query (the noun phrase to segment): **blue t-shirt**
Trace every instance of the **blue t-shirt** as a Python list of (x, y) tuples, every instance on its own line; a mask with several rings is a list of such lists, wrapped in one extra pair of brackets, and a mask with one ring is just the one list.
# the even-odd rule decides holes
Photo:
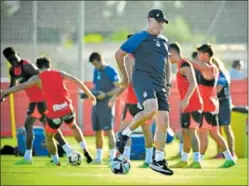
[(125, 42), (123, 44), (120, 48), (127, 53), (132, 53), (134, 57), (135, 61), (133, 72), (133, 80), (134, 86), (142, 80), (139, 79), (147, 78), (146, 81), (148, 81), (155, 85), (160, 86), (165, 86), (165, 79), (166, 77), (165, 68), (169, 54), (169, 46), (168, 39), (164, 36), (160, 34), (158, 35), (150, 35), (147, 31), (144, 31), (136, 33)]
[(103, 70), (99, 70), (95, 68), (94, 71), (93, 78), (93, 82), (95, 86), (95, 91), (102, 91), (106, 93), (107, 92), (111, 91), (115, 86), (114, 84), (115, 82), (119, 82), (119, 78), (118, 74), (115, 69), (108, 65), (107, 64)]
[(230, 97), (230, 83), (228, 79), (230, 77), (226, 77), (221, 71), (219, 74), (219, 76), (217, 84), (218, 85), (222, 86), (222, 88), (221, 92), (217, 93), (219, 94), (217, 95), (220, 100), (223, 99), (229, 99)]

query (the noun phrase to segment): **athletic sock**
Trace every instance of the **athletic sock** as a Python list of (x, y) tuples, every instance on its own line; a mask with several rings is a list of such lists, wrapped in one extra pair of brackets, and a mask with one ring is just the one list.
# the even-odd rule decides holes
[(96, 159), (98, 160), (102, 160), (103, 154), (103, 149), (97, 149), (96, 154)]
[(149, 147), (151, 148), (146, 148), (145, 162), (145, 163), (150, 164), (152, 161), (153, 151), (153, 147)]
[(156, 150), (155, 159), (155, 161), (162, 161), (164, 158), (164, 152), (162, 151)]
[(183, 152), (181, 157), (181, 161), (187, 162), (188, 161), (189, 153)]
[(131, 148), (130, 146), (125, 146), (125, 148), (123, 154), (123, 155), (127, 157), (128, 160), (130, 160), (130, 156)]
[(24, 159), (29, 160), (33, 159), (32, 158), (32, 149), (28, 150), (29, 149), (25, 150)]
[(201, 161), (200, 152), (193, 152), (193, 161), (196, 162), (200, 162)]

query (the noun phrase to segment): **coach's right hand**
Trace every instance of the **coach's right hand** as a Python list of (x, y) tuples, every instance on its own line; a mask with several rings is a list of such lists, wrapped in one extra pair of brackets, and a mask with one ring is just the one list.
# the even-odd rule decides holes
[(88, 98), (92, 101), (92, 105), (96, 105), (97, 101), (95, 96), (93, 94), (89, 94), (91, 95), (88, 95)]

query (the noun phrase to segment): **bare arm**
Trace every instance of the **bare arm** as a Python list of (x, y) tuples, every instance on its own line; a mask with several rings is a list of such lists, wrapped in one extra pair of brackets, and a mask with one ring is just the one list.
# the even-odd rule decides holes
[(17, 92), (25, 89), (30, 87), (31, 86), (35, 85), (35, 84), (39, 85), (40, 81), (39, 77), (38, 76), (34, 76), (32, 77), (26, 82), (12, 87), (5, 90), (1, 93), (1, 97), (4, 97), (5, 95), (9, 95), (9, 94)]
[(222, 90), (223, 86), (221, 85), (217, 85), (216, 87), (217, 93), (220, 93)]
[[(61, 72), (62, 75), (64, 79), (66, 79), (73, 82), (79, 86), (81, 90), (83, 90), (87, 95), (90, 99), (95, 99), (95, 97), (85, 84), (81, 82), (78, 78), (65, 72)], [(96, 100), (95, 101), (96, 103)]]
[(193, 67), (183, 67), (180, 69), (180, 73), (184, 75), (185, 75), (189, 82), (189, 86), (186, 94), (184, 100), (190, 101), (189, 100), (194, 92), (194, 91), (197, 87), (197, 82), (194, 71)]
[(121, 85), (127, 87), (128, 85), (129, 79), (127, 70), (125, 65), (124, 56), (128, 54), (127, 53), (120, 49), (115, 53), (115, 56), (119, 70), (121, 74), (121, 76), (123, 81), (122, 82), (123, 85)]
[(195, 68), (197, 68), (195, 69), (202, 71), (200, 70), (205, 70), (209, 68), (209, 67), (205, 65), (205, 63), (198, 60), (189, 60), (188, 58), (189, 63), (190, 61), (194, 67)]
[(171, 64), (167, 59), (166, 66), (166, 71), (165, 69), (166, 75), (166, 85), (169, 84), (171, 84), (172, 70)]

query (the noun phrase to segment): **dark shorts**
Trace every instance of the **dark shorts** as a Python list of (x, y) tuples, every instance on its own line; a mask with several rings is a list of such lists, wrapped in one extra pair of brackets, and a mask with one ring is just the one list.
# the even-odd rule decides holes
[(29, 105), (27, 112), (27, 115), (38, 119), (41, 121), (44, 121), (46, 109), (46, 105), (45, 102), (31, 102)]
[(45, 130), (47, 130), (49, 132), (56, 133), (58, 129), (64, 121), (67, 125), (71, 126), (69, 125), (76, 123), (74, 122), (75, 120), (75, 113), (71, 113), (69, 114), (68, 114), (62, 117), (58, 118), (52, 118), (54, 119), (46, 117), (47, 121), (47, 126), (46, 124)]
[(202, 120), (200, 128), (211, 129), (212, 127), (219, 126), (219, 122), (218, 115), (217, 113), (205, 112), (203, 112), (202, 115)]
[(114, 118), (113, 109), (108, 106), (108, 102), (105, 101), (103, 102), (98, 103), (93, 107), (92, 112), (92, 116), (91, 114), (92, 122), (92, 126), (94, 131), (107, 130), (112, 130), (113, 128), (113, 120)]
[(189, 128), (196, 128), (196, 129), (200, 127), (202, 119), (202, 112), (196, 111), (193, 112), (181, 113), (181, 127), (184, 128), (188, 129)]
[(122, 120), (126, 120), (125, 119), (127, 116), (128, 111), (132, 117), (133, 117), (143, 109), (141, 108), (139, 108), (138, 104), (125, 104), (124, 111), (123, 110)]
[(141, 105), (143, 105), (144, 101), (148, 100), (149, 99), (153, 99), (151, 98), (157, 99), (158, 105), (158, 110), (165, 111), (169, 111), (170, 109), (168, 101), (168, 98), (166, 94), (165, 88), (153, 87), (153, 88), (135, 87), (134, 86), (134, 90), (136, 94), (138, 100)]
[(220, 105), (219, 109), (219, 113), (218, 118), (219, 116), (219, 122), (220, 126), (230, 125), (231, 119), (231, 115), (232, 105), (230, 100), (228, 99), (223, 99), (225, 100), (221, 100), (219, 101)]

